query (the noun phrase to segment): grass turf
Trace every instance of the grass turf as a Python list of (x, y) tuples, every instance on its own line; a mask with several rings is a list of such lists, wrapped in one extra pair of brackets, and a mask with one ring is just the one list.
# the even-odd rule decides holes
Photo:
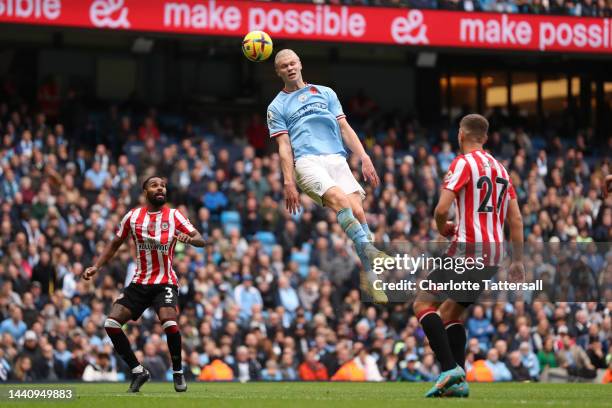
[[(431, 385), (427, 383), (313, 383), (189, 383), (187, 393), (175, 393), (171, 383), (146, 383), (139, 394), (126, 394), (128, 383), (103, 383), (93, 384), (73, 383), (69, 384), (12, 384), (0, 385), (0, 406), (5, 407), (16, 407), (37, 406), (44, 407), (61, 406), (79, 408), (114, 408), (123, 407), (136, 408), (229, 407), (281, 407), (285, 408), (308, 407), (358, 408), (430, 406), (493, 407), (566, 407), (573, 406), (612, 407), (612, 385), (586, 384), (550, 384), (522, 383), (470, 384), (471, 396), (466, 399), (424, 399), (423, 395)], [(9, 389), (17, 388), (72, 389), (76, 395), (75, 399), (68, 401), (28, 401), (10, 402), (7, 397)]]

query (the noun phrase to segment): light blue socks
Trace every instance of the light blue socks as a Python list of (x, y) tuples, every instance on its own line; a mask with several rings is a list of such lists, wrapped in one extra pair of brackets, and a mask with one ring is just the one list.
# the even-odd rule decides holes
[(367, 233), (357, 219), (353, 215), (352, 209), (348, 208), (344, 208), (337, 212), (337, 219), (339, 223), (342, 228), (353, 242), (358, 246), (359, 243), (365, 243), (369, 242), (368, 237), (369, 228)]
[(370, 261), (366, 253), (367, 246), (371, 246), (368, 234), (359, 222), (353, 215), (352, 209), (348, 208), (344, 208), (337, 212), (337, 219), (340, 225), (350, 239), (354, 242), (356, 250), (365, 270), (367, 271), (371, 269)]

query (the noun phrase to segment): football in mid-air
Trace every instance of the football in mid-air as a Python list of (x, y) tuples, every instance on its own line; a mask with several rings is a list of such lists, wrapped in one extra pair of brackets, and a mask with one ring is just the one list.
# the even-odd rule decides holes
[(273, 45), (272, 40), (266, 32), (260, 31), (250, 31), (244, 38), (242, 42), (242, 49), (243, 53), (249, 61), (260, 62), (269, 58), (273, 50)]

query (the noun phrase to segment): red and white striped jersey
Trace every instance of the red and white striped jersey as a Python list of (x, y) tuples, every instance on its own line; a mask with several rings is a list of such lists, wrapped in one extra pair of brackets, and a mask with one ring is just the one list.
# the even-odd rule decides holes
[(135, 243), (136, 251), (136, 271), (131, 282), (139, 284), (171, 284), (178, 285), (177, 276), (172, 267), (174, 248), (176, 243), (175, 234), (180, 233), (190, 234), (195, 229), (187, 218), (177, 209), (171, 209), (164, 206), (159, 212), (148, 212), (146, 207), (141, 207), (130, 210), (122, 219), (116, 234), (118, 238), (126, 239), (129, 233)]
[(516, 198), (516, 194), (508, 173), (504, 166), (491, 155), (483, 150), (476, 150), (467, 154), (458, 156), (451, 164), (442, 184), (442, 188), (450, 190), (456, 194), (457, 226), (457, 234), (453, 237), (452, 242), (469, 243), (502, 243), (504, 239), (503, 227), (510, 200)]

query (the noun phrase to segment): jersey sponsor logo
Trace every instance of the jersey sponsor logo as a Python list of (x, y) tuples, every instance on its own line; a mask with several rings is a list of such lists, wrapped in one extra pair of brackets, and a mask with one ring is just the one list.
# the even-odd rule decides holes
[(170, 245), (168, 244), (162, 244), (156, 241), (152, 240), (149, 240), (144, 242), (140, 243), (137, 244), (137, 249), (140, 251), (159, 251), (163, 253), (168, 253)]
[(293, 113), (289, 119), (290, 122), (296, 121), (303, 117), (317, 113), (327, 110), (327, 103), (322, 103), (317, 102), (315, 103), (311, 103), (302, 107)]

